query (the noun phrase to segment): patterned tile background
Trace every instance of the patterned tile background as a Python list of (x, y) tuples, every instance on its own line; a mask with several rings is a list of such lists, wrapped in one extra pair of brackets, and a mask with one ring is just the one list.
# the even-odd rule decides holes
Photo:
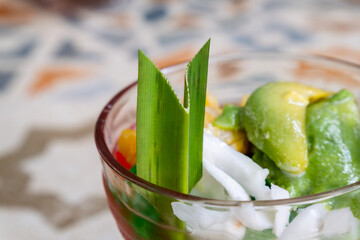
[(160, 0), (77, 1), (43, 0), (1, 0), (0, 5), (0, 239), (10, 240), (25, 239), (122, 239), (107, 208), (101, 181), (101, 168), (93, 140), (93, 130), (97, 115), (109, 98), (137, 76), (137, 49), (141, 48), (162, 67), (190, 57), (208, 38), (212, 38), (211, 54), (233, 51), (273, 50), (321, 54), (340, 58), (360, 64), (360, 1), (354, 0), (343, 1), (337, 0), (300, 1), (290, 0), (185, 0), (164, 1)]

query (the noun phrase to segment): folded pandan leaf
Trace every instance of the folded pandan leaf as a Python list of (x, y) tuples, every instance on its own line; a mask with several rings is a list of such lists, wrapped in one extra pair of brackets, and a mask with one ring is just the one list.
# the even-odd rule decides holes
[(201, 49), (187, 66), (185, 74), (184, 106), (182, 105), (168, 81), (161, 71), (139, 50), (138, 94), (137, 105), (137, 121), (136, 125), (137, 145), (137, 175), (150, 182), (160, 186), (184, 193), (189, 193), (194, 185), (200, 180), (202, 172), (202, 150), (205, 104), (210, 39)]

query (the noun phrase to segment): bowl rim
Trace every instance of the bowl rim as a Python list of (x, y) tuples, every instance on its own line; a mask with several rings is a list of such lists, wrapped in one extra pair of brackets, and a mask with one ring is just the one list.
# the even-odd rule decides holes
[[(137, 80), (128, 85), (115, 95), (105, 106), (102, 110), (96, 122), (94, 136), (97, 149), (103, 161), (116, 173), (128, 181), (148, 191), (178, 200), (182, 200), (192, 203), (223, 207), (229, 207), (240, 206), (245, 203), (251, 203), (255, 206), (262, 207), (284, 205), (298, 205), (315, 203), (347, 193), (351, 192), (360, 188), (360, 181), (351, 184), (346, 186), (328, 191), (315, 194), (298, 197), (272, 200), (254, 200), (248, 201), (226, 200), (221, 200), (201, 197), (182, 193), (153, 184), (139, 177), (128, 170), (119, 163), (112, 154), (110, 149), (106, 145), (104, 134), (104, 129), (107, 118), (112, 108), (122, 96), (137, 85)], [(209, 66), (214, 63), (221, 62), (225, 60), (241, 59), (246, 60), (250, 58), (271, 58), (301, 60), (311, 60), (327, 62), (340, 65), (351, 68), (360, 72), (360, 65), (340, 59), (321, 55), (310, 54), (304, 55), (281, 52), (262, 52), (255, 51), (251, 52), (236, 52), (228, 54), (211, 55), (209, 61)], [(160, 69), (165, 74), (170, 73), (182, 69), (187, 66), (187, 61)]]

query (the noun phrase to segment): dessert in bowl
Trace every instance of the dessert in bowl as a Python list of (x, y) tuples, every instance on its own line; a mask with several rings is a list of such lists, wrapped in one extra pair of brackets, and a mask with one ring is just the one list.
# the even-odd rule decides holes
[[(357, 115), (358, 109), (353, 107), (360, 95), (360, 67), (354, 64), (318, 56), (304, 56), (281, 53), (234, 53), (212, 57), (209, 61), (207, 87), (208, 96), (206, 104), (203, 149), (203, 176), (188, 194), (154, 184), (136, 175), (133, 144), (136, 137), (132, 137), (131, 130), (136, 132), (137, 82), (132, 83), (110, 100), (101, 113), (96, 126), (95, 137), (103, 168), (103, 180), (110, 208), (121, 232), (125, 239), (359, 239), (360, 186), (356, 160), (345, 160), (347, 153), (351, 159), (358, 157), (356, 142), (348, 143), (346, 139), (359, 139)], [(287, 123), (277, 119), (284, 107), (273, 95), (281, 89), (285, 89), (280, 95), (293, 105), (303, 109), (303, 118), (309, 116), (302, 127), (307, 135), (301, 136), (301, 130), (286, 133), (282, 125)], [(244, 108), (243, 127), (227, 129), (213, 122), (224, 113), (225, 105), (230, 104)], [(179, 99), (183, 99), (185, 63), (162, 69)], [(287, 135), (277, 149), (265, 141), (278, 133)], [(329, 115), (339, 116), (351, 125), (347, 128), (355, 131), (343, 130), (344, 122), (324, 120)], [(320, 110), (331, 103), (344, 104), (347, 110), (343, 113), (330, 105), (330, 110)], [(296, 121), (297, 113), (287, 118), (293, 129), (299, 126)], [(271, 160), (284, 153), (291, 154), (290, 160)], [(347, 151), (335, 150), (342, 143), (348, 144)], [(319, 130), (327, 144), (318, 143)], [(273, 106), (276, 112), (266, 113), (259, 108), (271, 109)], [(325, 153), (325, 161), (312, 160)], [(338, 156), (339, 161), (331, 165), (334, 156)], [(119, 141), (122, 148), (129, 149), (119, 153)], [(302, 162), (304, 153), (308, 156), (307, 162)], [(356, 116), (346, 118), (352, 110)], [(339, 124), (339, 131), (333, 128)], [(123, 135), (128, 130), (128, 137)], [(282, 137), (275, 137), (275, 142)]]

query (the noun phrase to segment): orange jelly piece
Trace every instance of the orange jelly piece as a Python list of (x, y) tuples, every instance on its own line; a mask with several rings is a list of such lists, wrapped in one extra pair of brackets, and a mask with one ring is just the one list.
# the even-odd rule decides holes
[(118, 140), (118, 148), (119, 152), (123, 155), (128, 163), (133, 167), (136, 163), (136, 130), (132, 129), (125, 129), (121, 134)]

